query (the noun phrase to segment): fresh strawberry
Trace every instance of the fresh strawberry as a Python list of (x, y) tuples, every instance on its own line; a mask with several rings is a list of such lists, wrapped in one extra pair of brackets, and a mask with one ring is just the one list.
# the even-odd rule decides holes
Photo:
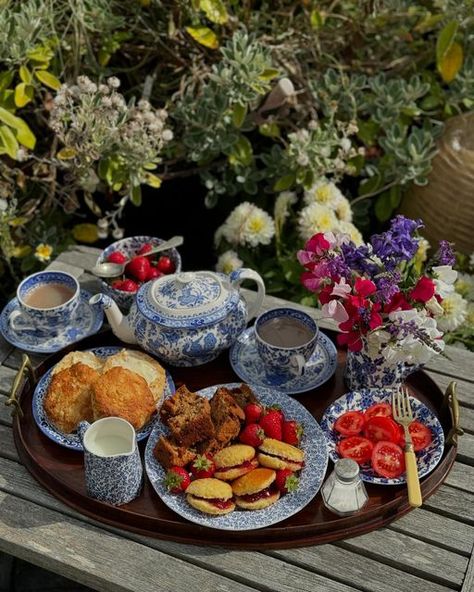
[(116, 280), (112, 283), (112, 287), (115, 289), (119, 290), (133, 293), (137, 291), (139, 287), (137, 283), (130, 279), (125, 279), (127, 280)]
[(126, 259), (126, 258), (122, 252), (118, 251), (114, 251), (107, 257), (107, 261), (109, 262), (121, 264), (125, 263)]
[(157, 268), (164, 274), (170, 274), (174, 273), (176, 268), (174, 262), (167, 256), (161, 256), (158, 260), (157, 264)]
[(294, 446), (298, 447), (302, 436), (304, 431), (302, 426), (297, 421), (293, 420), (285, 420), (282, 424), (282, 433), (283, 441)]
[(150, 269), (149, 273), (147, 277), (147, 281), (161, 277), (164, 274), (160, 271), (159, 271), (157, 267), (152, 266)]
[(239, 440), (244, 444), (246, 444), (256, 448), (261, 445), (265, 437), (265, 433), (261, 426), (255, 423), (253, 423), (245, 426), (239, 435)]
[(266, 436), (273, 439), (282, 440), (282, 418), (281, 413), (275, 410), (270, 410), (260, 419), (259, 423), (260, 427), (264, 430)]
[(285, 419), (283, 412), (280, 406), (276, 404), (269, 406), (266, 409), (267, 412), (272, 411), (273, 411), (279, 414), (281, 418), (282, 423)]
[(281, 494), (291, 493), (297, 489), (299, 484), (299, 480), (295, 473), (289, 469), (280, 469), (276, 471), (275, 484)]
[(211, 456), (207, 454), (197, 455), (190, 465), (190, 470), (193, 477), (199, 479), (212, 477), (216, 469), (215, 464)]
[(149, 260), (145, 257), (141, 256), (137, 256), (132, 259), (127, 265), (125, 269), (126, 273), (132, 276), (142, 282), (146, 280), (150, 271), (151, 265)]
[(189, 485), (191, 481), (189, 474), (183, 467), (172, 466), (168, 471), (165, 478), (165, 484), (169, 491), (173, 493), (179, 493), (186, 490)]
[(143, 244), (139, 250), (138, 249), (137, 255), (144, 255), (152, 250), (152, 246), (151, 243), (146, 243), (144, 244)]
[(250, 403), (245, 406), (244, 410), (246, 419), (245, 420), (246, 424), (258, 423), (262, 413), (262, 407), (255, 403)]

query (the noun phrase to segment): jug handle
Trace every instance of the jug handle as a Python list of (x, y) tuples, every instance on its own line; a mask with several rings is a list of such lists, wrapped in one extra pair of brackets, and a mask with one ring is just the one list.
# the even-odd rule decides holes
[(255, 281), (257, 285), (257, 295), (255, 300), (248, 312), (247, 321), (249, 321), (255, 317), (260, 311), (265, 295), (265, 285), (263, 280), (259, 274), (253, 270), (244, 268), (233, 271), (230, 275), (231, 284), (239, 290), (242, 282), (247, 279)]

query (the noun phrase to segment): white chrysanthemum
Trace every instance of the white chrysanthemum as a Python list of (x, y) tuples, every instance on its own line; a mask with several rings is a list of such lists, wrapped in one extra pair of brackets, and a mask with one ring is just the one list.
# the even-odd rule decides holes
[(277, 228), (281, 228), (289, 215), (289, 208), (297, 202), (297, 197), (295, 193), (288, 191), (284, 191), (279, 194), (275, 202), (274, 211), (274, 215), (275, 223)]
[(470, 301), (474, 301), (474, 275), (463, 273), (459, 272), (457, 279), (455, 283), (455, 289), (457, 293), (458, 293), (466, 299)]
[(244, 202), (233, 210), (223, 225), (218, 231), (230, 244), (255, 247), (260, 244), (265, 245), (270, 243), (275, 233), (275, 225), (273, 219), (262, 209), (248, 202)]
[(353, 216), (351, 207), (350, 203), (346, 198), (342, 196), (340, 200), (337, 203), (334, 209), (337, 216), (341, 221), (348, 222), (352, 222)]
[(229, 274), (233, 271), (242, 267), (243, 261), (239, 258), (237, 253), (232, 250), (228, 250), (219, 256), (216, 266), (216, 270), (225, 274)]
[(336, 230), (337, 232), (349, 235), (350, 238), (355, 245), (360, 246), (364, 242), (362, 235), (359, 230), (355, 226), (355, 225), (350, 222), (345, 221), (341, 220), (337, 222)]
[(313, 185), (309, 190), (305, 191), (304, 198), (304, 202), (308, 205), (314, 203), (314, 202), (328, 206), (334, 209), (341, 199), (345, 199), (343, 195), (336, 185), (324, 178), (322, 178), (313, 184)]
[(443, 331), (452, 331), (456, 329), (465, 321), (467, 314), (467, 301), (458, 293), (455, 292), (447, 295), (442, 301), (441, 305), (444, 311), (443, 315), (437, 318), (437, 324), (439, 329)]
[(307, 240), (316, 233), (321, 232), (322, 233), (335, 230), (338, 226), (339, 223), (333, 210), (329, 207), (316, 202), (315, 201), (301, 210), (298, 219), (299, 232), (302, 239)]

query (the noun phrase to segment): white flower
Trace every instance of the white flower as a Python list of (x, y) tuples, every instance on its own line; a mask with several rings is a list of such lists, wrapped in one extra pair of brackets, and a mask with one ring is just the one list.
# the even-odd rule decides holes
[(113, 77), (108, 78), (107, 83), (111, 88), (116, 89), (120, 87), (120, 81), (117, 77), (113, 76)]
[(0, 198), (0, 212), (5, 211), (8, 209), (8, 203), (6, 199), (4, 198)]
[(425, 304), (426, 309), (433, 314), (433, 316), (437, 317), (444, 314), (444, 310), (435, 297), (434, 295), (432, 298), (428, 300)]
[(453, 270), (452, 266), (446, 265), (436, 266), (432, 268), (435, 275), (434, 282), (436, 286), (436, 293), (443, 298), (454, 292), (454, 283), (457, 277), (457, 271)]
[(117, 227), (113, 230), (112, 235), (112, 237), (117, 240), (123, 238), (124, 234), (124, 229), (122, 228)]
[(233, 271), (242, 267), (243, 261), (239, 258), (237, 253), (232, 250), (228, 250), (219, 256), (216, 266), (216, 270), (225, 274), (229, 274)]
[(301, 210), (299, 214), (298, 221), (299, 233), (302, 239), (306, 240), (318, 232), (325, 232), (337, 230), (338, 225), (338, 221), (333, 210), (327, 206), (316, 202), (315, 201)]
[(360, 246), (364, 242), (362, 235), (359, 230), (355, 226), (355, 225), (350, 222), (345, 221), (341, 220), (337, 222), (335, 230), (340, 233), (348, 235), (352, 241), (356, 246)]
[(352, 222), (353, 217), (352, 216), (352, 211), (350, 203), (345, 197), (341, 196), (341, 198), (336, 205), (335, 212), (339, 220), (346, 222)]
[(373, 357), (380, 355), (381, 349), (386, 346), (390, 339), (391, 335), (386, 330), (381, 329), (367, 333), (367, 347), (369, 355)]
[(270, 243), (275, 233), (275, 225), (273, 219), (262, 209), (248, 202), (244, 202), (233, 210), (225, 222), (220, 229), (218, 229), (219, 236), (224, 236), (229, 243), (235, 245), (246, 245), (254, 247), (260, 244), (266, 245)]
[(470, 301), (474, 301), (474, 275), (463, 273), (458, 273), (458, 278), (454, 285), (455, 291), (465, 298)]
[(297, 202), (297, 197), (295, 193), (288, 191), (284, 191), (279, 194), (275, 202), (274, 211), (274, 215), (275, 223), (277, 228), (281, 228), (289, 215), (289, 208)]
[(459, 327), (465, 320), (467, 315), (467, 301), (458, 293), (455, 292), (447, 295), (441, 303), (444, 313), (443, 315), (437, 318), (438, 327), (443, 331), (452, 331)]
[(341, 147), (345, 152), (349, 152), (352, 146), (352, 145), (351, 141), (347, 138), (343, 138), (340, 143)]
[(173, 132), (169, 129), (164, 129), (162, 133), (162, 137), (164, 141), (169, 141), (173, 139)]
[(309, 190), (305, 191), (304, 198), (304, 202), (308, 205), (315, 202), (334, 208), (337, 206), (341, 199), (345, 199), (343, 195), (334, 183), (330, 182), (326, 178), (322, 178), (315, 183), (313, 185)]

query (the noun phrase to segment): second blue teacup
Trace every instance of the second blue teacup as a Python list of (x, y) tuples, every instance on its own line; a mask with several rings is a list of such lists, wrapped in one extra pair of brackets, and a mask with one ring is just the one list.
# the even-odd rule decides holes
[(282, 307), (269, 310), (263, 313), (255, 321), (255, 333), (258, 353), (268, 371), (279, 375), (284, 374), (292, 376), (299, 376), (304, 374), (306, 364), (309, 360), (316, 346), (318, 338), (318, 326), (313, 318), (300, 310), (287, 307)]

